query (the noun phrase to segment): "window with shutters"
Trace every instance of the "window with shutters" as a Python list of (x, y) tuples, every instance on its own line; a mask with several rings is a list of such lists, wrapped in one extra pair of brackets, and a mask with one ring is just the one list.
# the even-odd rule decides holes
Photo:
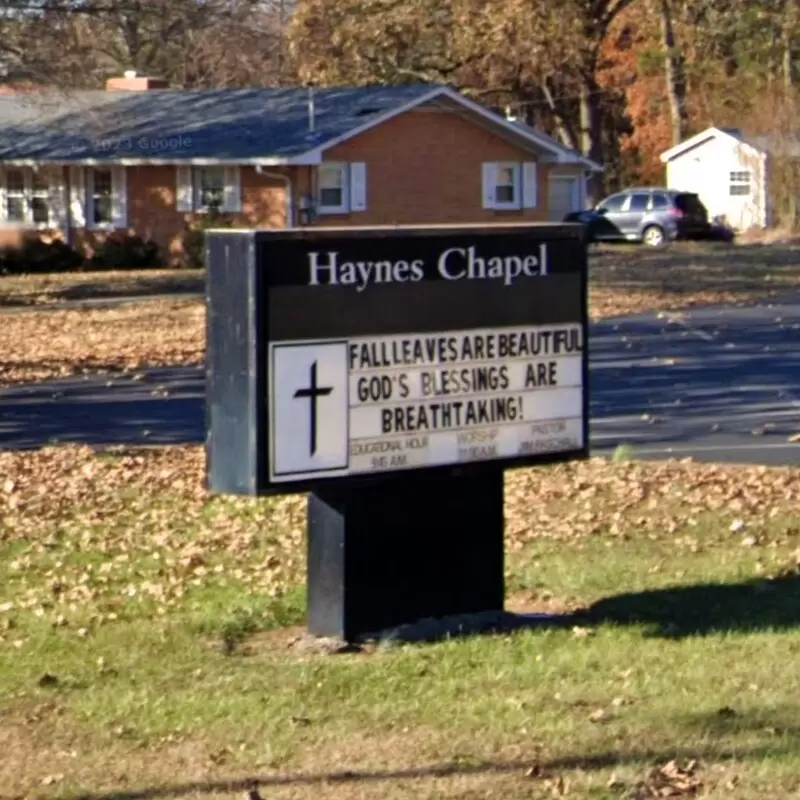
[(193, 169), (194, 185), (193, 197), (194, 205), (194, 210), (206, 212), (212, 209), (224, 210), (225, 200), (225, 186), (226, 176), (224, 167), (203, 167)]
[(317, 206), (320, 213), (344, 213), (348, 211), (348, 172), (347, 165), (336, 163), (322, 164), (318, 170)]
[(34, 171), (32, 175), (31, 186), (31, 216), (33, 224), (39, 226), (47, 226), (51, 224), (51, 191), (50, 182), (47, 176), (40, 171)]
[(25, 181), (25, 175), (23, 169), (7, 169), (5, 176), (5, 185), (6, 199), (5, 218), (7, 222), (16, 223), (25, 223), (27, 214), (27, 205)]
[(494, 208), (515, 208), (519, 206), (520, 182), (520, 164), (502, 164), (497, 164), (494, 191)]
[(2, 211), (3, 223), (41, 228), (55, 227), (52, 194), (54, 189), (51, 183), (53, 176), (47, 169), (15, 168), (7, 168), (4, 172), (4, 201)]
[(536, 162), (486, 162), (481, 165), (482, 175), (482, 205), (484, 209), (503, 210), (518, 210), (536, 208), (538, 199), (538, 178)]
[(87, 171), (88, 221), (91, 227), (111, 226), (114, 221), (114, 187), (112, 170), (108, 168), (94, 168)]

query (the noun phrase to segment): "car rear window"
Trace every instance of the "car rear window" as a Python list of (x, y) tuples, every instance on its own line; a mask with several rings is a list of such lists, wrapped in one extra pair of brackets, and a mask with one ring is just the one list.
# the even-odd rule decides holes
[(652, 208), (655, 210), (661, 210), (669, 208), (669, 202), (668, 198), (665, 194), (659, 193), (654, 193), (652, 199)]
[(680, 210), (687, 214), (704, 215), (707, 213), (705, 207), (696, 194), (683, 194), (675, 196), (675, 206)]

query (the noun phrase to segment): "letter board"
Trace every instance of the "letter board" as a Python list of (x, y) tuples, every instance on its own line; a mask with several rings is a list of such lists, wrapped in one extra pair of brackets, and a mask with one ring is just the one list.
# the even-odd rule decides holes
[(216, 231), (208, 233), (208, 467), (211, 489), (244, 494), (285, 493), (340, 482), (369, 481), (407, 470), (434, 470), (488, 462), (507, 467), (587, 457), (588, 451), (587, 372), (586, 245), (579, 225), (531, 225), (292, 229), (279, 231)]

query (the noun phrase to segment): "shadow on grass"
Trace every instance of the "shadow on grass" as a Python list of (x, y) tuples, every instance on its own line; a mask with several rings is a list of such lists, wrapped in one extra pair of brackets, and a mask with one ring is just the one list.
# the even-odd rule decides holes
[[(255, 776), (231, 780), (207, 780), (167, 786), (155, 786), (136, 789), (67, 795), (64, 800), (157, 800), (161, 798), (175, 798), (191, 795), (246, 791), (257, 788), (266, 789), (288, 786), (322, 786), (333, 783), (356, 784), (366, 782), (403, 781), (460, 776), (520, 773), (520, 778), (530, 769), (536, 759), (524, 761), (459, 761), (393, 770), (369, 771), (342, 770), (334, 772)], [(763, 746), (730, 750), (708, 746), (695, 749), (677, 748), (667, 750), (647, 749), (631, 752), (604, 751), (594, 754), (567, 756), (539, 764), (542, 776), (571, 770), (590, 771), (622, 766), (640, 764), (643, 769), (672, 760), (682, 761), (692, 759), (707, 760), (719, 763), (729, 761), (739, 763), (747, 759), (758, 759), (796, 753), (796, 746), (789, 742), (784, 746)]]
[[(132, 270), (129, 275), (118, 272), (106, 277), (94, 274), (79, 283), (58, 285), (61, 274), (52, 276), (52, 283), (43, 285), (38, 291), (25, 287), (15, 289), (12, 283), (6, 293), (0, 294), (0, 308), (39, 308), (43, 310), (64, 305), (118, 300), (126, 298), (146, 298), (166, 295), (175, 296), (177, 300), (183, 295), (201, 295), (205, 289), (205, 271), (188, 269), (164, 274), (148, 274), (148, 270)], [(81, 272), (65, 274), (80, 279)], [(48, 275), (42, 275), (42, 280), (48, 279)], [(47, 299), (42, 302), (40, 296)], [(14, 275), (8, 279), (13, 281)]]
[(187, 270), (185, 274), (176, 274), (165, 276), (148, 276), (140, 271), (132, 281), (106, 282), (98, 280), (57, 290), (50, 293), (55, 300), (69, 301), (112, 298), (124, 296), (139, 297), (150, 295), (192, 293), (203, 293), (205, 288), (205, 276), (202, 270), (192, 271)]
[(796, 707), (782, 707), (775, 709), (749, 710), (724, 707), (713, 713), (695, 713), (686, 715), (679, 723), (695, 735), (706, 737), (719, 738), (725, 736), (755, 733), (778, 737), (800, 741), (800, 725), (796, 724)]
[(628, 624), (643, 625), (648, 628), (648, 635), (673, 638), (720, 633), (745, 633), (792, 628), (800, 625), (800, 570), (792, 570), (779, 577), (770, 579), (755, 579), (733, 584), (704, 584), (672, 587), (618, 595), (601, 600), (572, 616), (582, 624)]
[(796, 567), (775, 578), (750, 580), (739, 583), (686, 585), (621, 594), (602, 599), (587, 607), (570, 612), (549, 614), (535, 613), (483, 612), (436, 620), (424, 620), (367, 636), (366, 641), (388, 644), (413, 644), (434, 643), (443, 639), (480, 635), (502, 635), (517, 631), (596, 626), (605, 624), (642, 626), (647, 637), (679, 638), (720, 633), (745, 633), (786, 629), (800, 626), (800, 567)]

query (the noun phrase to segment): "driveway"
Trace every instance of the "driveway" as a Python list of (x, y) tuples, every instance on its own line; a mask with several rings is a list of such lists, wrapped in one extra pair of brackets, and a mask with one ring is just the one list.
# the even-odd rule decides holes
[[(698, 460), (770, 464), (800, 464), (800, 445), (788, 441), (800, 428), (800, 298), (794, 297), (770, 304), (709, 308), (668, 315), (645, 314), (593, 324), (590, 337), (592, 445), (597, 454), (610, 454), (619, 445), (628, 445), (632, 456), (650, 459), (692, 457)], [(36, 448), (49, 443), (85, 443), (90, 445), (203, 443), (204, 439), (203, 369), (199, 368), (150, 369), (142, 380), (129, 376), (74, 378), (0, 391), (0, 449)]]

